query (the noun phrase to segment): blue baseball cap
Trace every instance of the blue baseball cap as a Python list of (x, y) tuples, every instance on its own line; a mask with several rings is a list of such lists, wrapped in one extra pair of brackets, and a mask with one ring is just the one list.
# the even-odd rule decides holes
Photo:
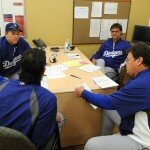
[(5, 31), (18, 31), (23, 32), (20, 26), (16, 23), (8, 23), (5, 28)]

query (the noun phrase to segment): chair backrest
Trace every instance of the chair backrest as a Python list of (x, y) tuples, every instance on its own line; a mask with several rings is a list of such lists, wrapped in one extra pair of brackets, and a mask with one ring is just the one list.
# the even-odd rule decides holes
[(119, 89), (125, 85), (131, 78), (132, 80), (132, 77), (127, 73), (126, 66), (122, 66), (121, 69), (119, 77), (119, 85), (118, 89)]
[(46, 145), (42, 150), (61, 150), (61, 144), (59, 130), (58, 126), (57, 125), (56, 131), (55, 131), (50, 139)]
[(4, 127), (0, 127), (0, 150), (36, 150), (33, 143), (23, 134), (20, 132), (13, 129), (8, 128)]

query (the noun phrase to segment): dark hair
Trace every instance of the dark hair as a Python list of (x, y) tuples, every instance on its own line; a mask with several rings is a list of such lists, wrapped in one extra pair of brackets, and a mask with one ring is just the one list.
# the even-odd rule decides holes
[(128, 53), (131, 52), (134, 58), (137, 59), (140, 57), (144, 58), (143, 59), (143, 64), (146, 66), (150, 67), (150, 46), (142, 42), (140, 42), (131, 47), (128, 51)]
[(21, 67), (21, 71), (19, 77), (20, 81), (24, 82), (26, 84), (40, 84), (42, 76), (42, 71), (44, 71), (46, 63), (46, 56), (45, 51), (40, 49), (34, 48), (32, 49), (30, 49), (25, 52), (24, 53), (22, 57), (21, 64), (20, 69)]
[(113, 23), (115, 24), (111, 25), (110, 31), (115, 28), (117, 28), (121, 31), (122, 31), (122, 27), (121, 24), (117, 23)]

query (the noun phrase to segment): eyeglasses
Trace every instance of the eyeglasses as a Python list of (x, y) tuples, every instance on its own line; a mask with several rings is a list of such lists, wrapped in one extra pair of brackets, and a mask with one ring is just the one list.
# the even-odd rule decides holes
[[(126, 58), (126, 62), (129, 62), (132, 58)], [(137, 59), (133, 58), (133, 62), (134, 61), (138, 59), (137, 57)]]
[(116, 33), (120, 32), (120, 30), (111, 30), (111, 33)]

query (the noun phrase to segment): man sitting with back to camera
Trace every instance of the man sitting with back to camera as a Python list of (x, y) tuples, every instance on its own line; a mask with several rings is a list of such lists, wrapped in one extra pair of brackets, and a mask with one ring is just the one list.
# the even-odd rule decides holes
[(110, 30), (112, 38), (111, 38), (107, 40), (102, 44), (97, 52), (93, 55), (91, 59), (93, 63), (97, 65), (98, 66), (100, 66), (102, 71), (110, 78), (115, 81), (117, 81), (118, 77), (118, 69), (119, 69), (121, 64), (124, 63), (124, 62), (126, 58), (126, 50), (131, 47), (130, 43), (122, 39), (121, 40), (122, 31), (122, 27), (119, 23), (115, 23), (111, 26)]
[[(120, 133), (112, 135), (100, 136), (92, 138), (87, 142), (85, 146), (85, 150), (143, 150), (150, 149), (150, 91), (150, 86), (149, 82), (150, 76), (150, 46), (143, 43), (139, 43), (134, 46), (130, 48), (126, 61), (126, 66), (128, 74), (134, 77), (133, 79), (128, 82), (125, 86), (118, 91), (114, 93), (109, 95), (97, 94), (92, 93), (86, 90), (81, 86), (76, 88), (75, 91), (77, 96), (82, 96), (86, 101), (95, 105), (101, 108), (109, 110), (116, 110), (119, 115), (120, 119), (120, 123), (119, 127)], [(116, 117), (112, 115), (112, 117), (109, 116), (107, 119), (110, 119), (109, 123), (112, 124), (112, 119)], [(108, 125), (110, 124), (106, 124), (106, 129)]]
[(57, 128), (57, 122), (62, 126), (64, 122), (64, 118), (62, 114), (58, 113), (56, 118), (57, 109), (56, 96), (45, 88), (41, 87), (41, 79), (43, 75), (45, 70), (46, 60), (46, 56), (45, 51), (34, 48), (29, 50), (24, 53), (21, 62), (21, 69), (19, 77), (20, 81), (18, 80), (8, 80), (0, 76), (0, 126), (12, 128), (21, 132), (27, 136), (35, 145), (37, 149), (42, 149), (46, 145)]
[(5, 36), (0, 39), (0, 75), (1, 75), (8, 78), (19, 79), (18, 73), (19, 75), (20, 62), (23, 54), (26, 50), (30, 48), (29, 44), (21, 37), (20, 36), (20, 32), (22, 32), (22, 30), (20, 26), (18, 24), (14, 23), (8, 23), (5, 28)]

